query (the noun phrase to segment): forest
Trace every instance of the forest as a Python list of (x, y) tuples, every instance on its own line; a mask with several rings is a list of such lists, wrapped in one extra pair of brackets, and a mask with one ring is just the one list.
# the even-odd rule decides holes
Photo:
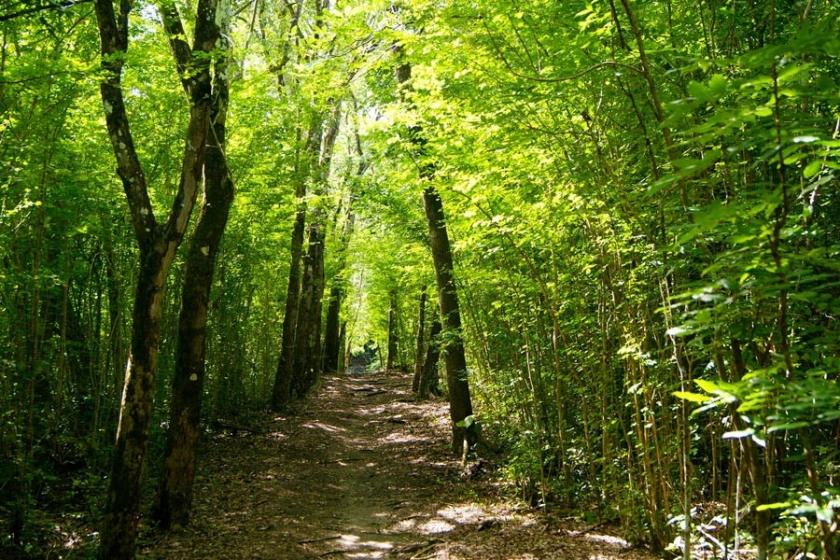
[(12, 559), (362, 558), (443, 559), (840, 559), (840, 3), (829, 0), (0, 0), (0, 557)]

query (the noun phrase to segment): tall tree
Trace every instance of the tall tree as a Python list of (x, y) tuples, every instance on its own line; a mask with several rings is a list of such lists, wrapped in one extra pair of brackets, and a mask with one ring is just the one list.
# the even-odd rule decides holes
[(386, 371), (390, 371), (394, 369), (398, 359), (399, 336), (398, 325), (398, 307), (397, 294), (396, 290), (391, 290), (389, 297), (388, 330), (386, 363), (385, 367)]
[(210, 53), (214, 48), (220, 31), (216, 23), (217, 0), (200, 0), (197, 7), (195, 32), (192, 47), (185, 40), (185, 32), (174, 5), (168, 2), (161, 6), (164, 24), (182, 81), (190, 101), (190, 115), (179, 186), (166, 222), (158, 223), (149, 197), (147, 181), (136, 150), (125, 105), (121, 79), (129, 42), (129, 15), (132, 5), (131, 0), (121, 0), (117, 13), (111, 0), (96, 0), (95, 7), (101, 44), (101, 61), (104, 77), (100, 87), (108, 134), (117, 160), (117, 171), (123, 184), (139, 249), (140, 260), (134, 304), (130, 351), (119, 417), (100, 548), (100, 558), (133, 558), (139, 518), (140, 488), (150, 425), (165, 280), (187, 227), (201, 179), (211, 111)]
[[(443, 348), (446, 366), (448, 394), (452, 427), (452, 449), (458, 455), (477, 440), (476, 424), (472, 420), (472, 408), (461, 322), (460, 311), (454, 275), (452, 252), (446, 224), (442, 201), (433, 183), (436, 169), (434, 161), (429, 161), (422, 129), (419, 125), (413, 125), (409, 131), (409, 139), (420, 162), (420, 175), (424, 182), (423, 197), (435, 273), (441, 322), (446, 338), (446, 343)], [(397, 68), (396, 78), (403, 91), (410, 87), (411, 67), (407, 62)]]
[(220, 55), (215, 62), (211, 119), (211, 126), (205, 158), (205, 182), (203, 202), (186, 258), (183, 283), (169, 428), (155, 508), (155, 518), (164, 529), (174, 525), (185, 525), (189, 522), (192, 500), (201, 407), (206, 366), (205, 362), (207, 339), (208, 308), (216, 260), (234, 196), (234, 186), (225, 153), (226, 119), (229, 94), (228, 82), (230, 73), (227, 55)]

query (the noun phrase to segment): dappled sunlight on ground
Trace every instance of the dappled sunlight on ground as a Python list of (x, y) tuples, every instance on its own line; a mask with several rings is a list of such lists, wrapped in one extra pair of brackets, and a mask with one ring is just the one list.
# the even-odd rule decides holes
[(488, 479), (467, 477), (448, 447), (450, 432), (447, 406), (441, 401), (414, 402), (408, 390), (410, 375), (378, 374), (362, 377), (326, 378), (318, 394), (296, 405), (296, 415), (265, 417), (266, 429), (234, 437), (210, 438), (196, 485), (195, 523), (154, 542), (144, 542), (138, 558), (152, 560), (213, 559), (298, 560), (321, 558), (431, 560), (641, 559), (650, 557), (628, 551), (627, 543), (608, 535), (547, 531), (544, 519), (521, 504), (512, 504), (498, 497), (498, 487)]

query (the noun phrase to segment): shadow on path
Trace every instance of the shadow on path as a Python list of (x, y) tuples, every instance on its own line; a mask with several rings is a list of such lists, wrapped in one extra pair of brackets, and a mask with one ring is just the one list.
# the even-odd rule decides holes
[(613, 536), (546, 529), (546, 522), (526, 508), (499, 499), (491, 481), (464, 479), (460, 465), (448, 455), (449, 430), (447, 408), (441, 401), (416, 403), (409, 390), (410, 376), (380, 373), (363, 377), (327, 377), (318, 393), (299, 405), (296, 415), (270, 417), (265, 433), (216, 436), (209, 443), (201, 461), (203, 468), (196, 483), (195, 524), (172, 533), (142, 548), (141, 559), (374, 559), (378, 558), (421, 559), (626, 559), (649, 558)]

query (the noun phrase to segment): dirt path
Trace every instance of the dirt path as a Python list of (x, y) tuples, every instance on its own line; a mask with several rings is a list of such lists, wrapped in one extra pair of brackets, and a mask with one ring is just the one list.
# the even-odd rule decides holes
[(216, 438), (207, 446), (196, 488), (195, 523), (190, 528), (174, 532), (156, 542), (146, 542), (140, 556), (147, 559), (307, 559), (322, 558), (367, 559), (379, 558), (422, 559), (618, 559), (649, 558), (614, 537), (560, 529), (525, 508), (500, 500), (489, 476), (465, 477), (459, 464), (449, 457), (446, 406), (440, 402), (416, 404), (408, 390), (409, 376), (376, 374), (364, 377), (328, 377), (319, 392), (305, 402), (294, 416), (270, 418), (265, 433), (239, 433)]

